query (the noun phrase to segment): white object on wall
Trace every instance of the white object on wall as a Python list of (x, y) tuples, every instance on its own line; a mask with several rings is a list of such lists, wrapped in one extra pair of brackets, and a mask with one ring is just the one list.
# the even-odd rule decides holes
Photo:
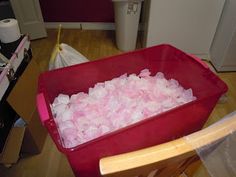
[(221, 15), (225, 0), (161, 0), (147, 0), (143, 2), (146, 3), (145, 14), (146, 18), (145, 17), (144, 38), (143, 43), (145, 48), (151, 46), (164, 43), (168, 43), (173, 45), (189, 53), (195, 54), (201, 57), (208, 57), (209, 52), (210, 48), (217, 26), (219, 20)]

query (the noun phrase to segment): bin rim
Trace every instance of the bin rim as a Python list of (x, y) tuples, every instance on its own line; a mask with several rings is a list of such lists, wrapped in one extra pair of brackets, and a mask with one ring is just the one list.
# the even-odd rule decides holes
[(44, 75), (47, 75), (47, 73), (56, 73), (61, 71), (62, 70), (70, 70), (71, 68), (75, 68), (79, 65), (89, 65), (92, 63), (97, 63), (102, 62), (105, 60), (110, 60), (114, 59), (111, 57), (120, 57), (132, 54), (137, 52), (141, 52), (147, 50), (151, 50), (157, 47), (170, 48), (171, 50), (171, 48), (187, 56), (197, 64), (204, 68), (214, 77), (221, 81), (221, 83), (222, 87), (220, 89), (224, 90), (225, 93), (228, 89), (228, 86), (223, 82), (217, 74), (212, 71), (206, 63), (205, 63), (199, 58), (196, 55), (187, 53), (188, 52), (183, 51), (176, 47), (172, 45), (167, 43), (162, 43), (164, 44), (155, 45), (150, 47), (138, 49), (133, 51), (124, 52), (119, 54), (104, 57), (100, 57), (93, 61), (91, 61), (74, 65), (65, 67), (63, 68), (58, 68), (50, 71), (46, 71), (40, 74), (38, 81), (38, 83), (40, 83), (38, 87), (38, 94), (45, 91), (42, 89), (42, 85), (44, 84), (39, 82), (44, 80)]

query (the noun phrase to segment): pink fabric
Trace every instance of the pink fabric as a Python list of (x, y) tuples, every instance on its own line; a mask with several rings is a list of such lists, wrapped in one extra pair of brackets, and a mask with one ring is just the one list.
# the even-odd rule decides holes
[(129, 75), (125, 74), (117, 78), (101, 83), (97, 83), (93, 88), (89, 88), (88, 93), (80, 93), (70, 96), (61, 94), (56, 97), (52, 105), (51, 104), (53, 115), (58, 126), (59, 132), (64, 142), (64, 146), (68, 148), (73, 147), (103, 135), (106, 133), (116, 130), (139, 121), (168, 110), (177, 106), (187, 103), (196, 99), (193, 94), (191, 89), (184, 89), (175, 79), (166, 80), (163, 73), (158, 73), (154, 76), (150, 76), (150, 73), (148, 69), (144, 69), (138, 76), (134, 74)]

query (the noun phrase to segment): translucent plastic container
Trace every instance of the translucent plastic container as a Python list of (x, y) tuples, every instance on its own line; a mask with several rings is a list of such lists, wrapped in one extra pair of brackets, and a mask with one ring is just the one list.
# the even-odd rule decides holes
[[(41, 120), (43, 124), (47, 129), (58, 149), (67, 156), (69, 162), (76, 176), (85, 177), (94, 177), (99, 176), (99, 158), (131, 151), (163, 143), (191, 133), (201, 129), (217, 102), (221, 95), (227, 91), (227, 85), (221, 80), (200, 60), (193, 56), (187, 54), (169, 45), (160, 45), (107, 58), (47, 72), (40, 75), (38, 86), (37, 105)], [(119, 76), (125, 73), (129, 74), (134, 73), (138, 74), (141, 70), (147, 68), (153, 73), (163, 72), (167, 78), (175, 78), (185, 88), (192, 88), (194, 94), (197, 98), (197, 100), (178, 107), (121, 129), (115, 131), (73, 148), (64, 148), (58, 133), (57, 128), (52, 116), (50, 105), (58, 94), (62, 93), (70, 95), (79, 92), (87, 92), (89, 87), (91, 87), (98, 82), (102, 82)]]

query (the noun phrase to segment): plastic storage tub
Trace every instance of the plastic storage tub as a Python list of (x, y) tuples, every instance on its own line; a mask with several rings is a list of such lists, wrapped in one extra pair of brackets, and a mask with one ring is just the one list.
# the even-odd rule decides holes
[[(37, 105), (41, 120), (43, 124), (47, 129), (58, 149), (66, 155), (75, 175), (82, 177), (94, 177), (99, 176), (99, 158), (131, 151), (163, 143), (191, 133), (201, 129), (218, 100), (221, 95), (227, 91), (227, 87), (225, 83), (218, 78), (205, 64), (195, 57), (187, 54), (169, 45), (160, 45), (149, 48), (110, 57), (104, 59), (46, 72), (40, 75), (38, 86)], [(186, 88), (192, 88), (197, 100), (178, 107), (158, 115), (105, 135), (73, 148), (64, 148), (51, 113), (50, 104), (59, 93), (69, 94), (70, 95), (81, 91), (87, 92), (88, 88), (99, 82), (112, 79), (126, 73), (134, 73), (138, 74), (141, 70), (147, 68), (154, 74), (159, 71), (164, 73), (167, 78), (173, 78), (179, 81), (182, 86)]]

